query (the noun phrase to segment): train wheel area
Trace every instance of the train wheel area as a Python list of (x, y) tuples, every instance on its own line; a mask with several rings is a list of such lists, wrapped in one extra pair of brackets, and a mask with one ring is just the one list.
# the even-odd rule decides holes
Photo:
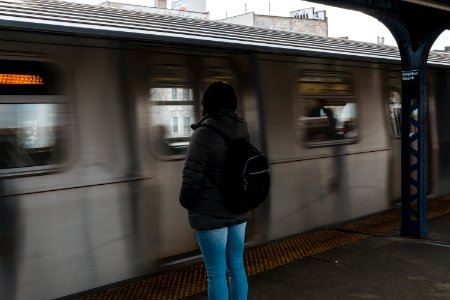
[[(450, 278), (447, 273), (450, 266), (450, 196), (428, 201), (428, 217), (430, 221), (430, 236), (426, 239), (416, 239), (400, 237), (400, 208), (395, 209), (337, 226), (306, 233), (286, 239), (246, 249), (244, 256), (249, 283), (249, 299), (356, 299), (360, 298), (377, 299), (415, 299), (450, 298)], [(206, 272), (201, 261), (195, 264), (110, 288), (87, 294), (79, 294), (74, 298), (79, 300), (104, 299), (207, 299)]]

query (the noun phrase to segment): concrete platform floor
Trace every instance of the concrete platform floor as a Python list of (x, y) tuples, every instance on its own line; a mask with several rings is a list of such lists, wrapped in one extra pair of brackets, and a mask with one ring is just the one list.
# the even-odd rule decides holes
[[(356, 299), (393, 299), (397, 300), (410, 299), (450, 299), (450, 213), (429, 220), (429, 236), (425, 239), (404, 238), (399, 236), (398, 230), (387, 234), (373, 234), (368, 238), (287, 264), (249, 277), (249, 294), (248, 299), (262, 300), (293, 299), (333, 299), (339, 300)], [(207, 291), (184, 298), (194, 300), (207, 299)]]

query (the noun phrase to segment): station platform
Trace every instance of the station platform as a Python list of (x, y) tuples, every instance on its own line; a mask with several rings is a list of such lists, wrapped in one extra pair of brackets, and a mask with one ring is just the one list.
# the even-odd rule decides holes
[[(244, 257), (249, 285), (248, 299), (374, 299), (450, 299), (450, 197), (430, 200), (428, 204), (428, 222), (429, 236), (424, 239), (400, 237), (400, 208), (396, 209), (341, 225), (323, 229), (252, 248), (246, 249)], [(86, 295), (77, 299), (178, 299), (207, 300), (206, 275), (202, 262), (199, 262), (181, 269), (170, 271), (111, 289)]]
[[(249, 292), (248, 299), (334, 299), (338, 300), (359, 299), (390, 299), (394, 300), (413, 299), (450, 299), (450, 214), (429, 219), (429, 237), (424, 239), (400, 238), (398, 230), (384, 234), (371, 234), (366, 238), (311, 256), (296, 261), (249, 277)], [(206, 292), (183, 298), (194, 300), (207, 299), (207, 293)]]

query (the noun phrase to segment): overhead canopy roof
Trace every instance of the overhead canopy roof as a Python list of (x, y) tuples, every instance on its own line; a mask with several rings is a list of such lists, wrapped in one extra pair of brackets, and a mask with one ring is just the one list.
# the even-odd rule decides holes
[(430, 1), (418, 0), (315, 0), (315, 2), (348, 9), (357, 10), (367, 14), (377, 19), (381, 22), (389, 29), (396, 40), (400, 50), (403, 66), (419, 65), (425, 63), (432, 45), (441, 33), (445, 30), (450, 28), (450, 1), (446, 0), (434, 0)]
[[(314, 2), (342, 8), (356, 10), (363, 12), (376, 18), (382, 22), (392, 30), (392, 20), (397, 20), (404, 23), (409, 23), (409, 25), (414, 30), (423, 28), (434, 29), (440, 32), (446, 29), (450, 29), (450, 0), (434, 0), (430, 1), (418, 0), (314, 0)], [(394, 23), (393, 27), (397, 26)]]
[(436, 0), (432, 1), (428, 0), (429, 1), (417, 0), (403, 0), (401, 1), (412, 3), (421, 6), (434, 8), (436, 9), (450, 12), (450, 4), (448, 0)]
[(447, 29), (450, 29), (450, 1), (446, 0), (367, 0), (314, 0), (314, 2), (333, 6), (348, 9), (357, 10), (368, 14), (372, 14), (375, 12), (385, 12), (390, 11), (399, 14), (411, 14), (413, 17), (418, 16), (427, 16), (432, 15), (445, 23)]

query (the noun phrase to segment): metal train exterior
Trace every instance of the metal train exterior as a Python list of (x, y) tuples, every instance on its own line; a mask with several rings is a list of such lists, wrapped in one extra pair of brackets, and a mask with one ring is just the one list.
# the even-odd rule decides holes
[[(177, 203), (185, 151), (191, 132), (189, 126), (201, 115), (200, 98), (205, 87), (214, 80), (227, 80), (235, 86), (239, 100), (239, 112), (248, 122), (252, 140), (269, 156), (272, 175), (272, 185), (269, 200), (254, 212), (247, 233), (248, 246), (390, 209), (400, 197), (400, 149), (399, 126), (400, 64), (397, 48), (337, 39), (274, 31), (54, 1), (0, 1), (0, 103), (1, 199), (0, 205), (2, 238), (0, 299), (46, 299), (66, 296), (157, 271), (169, 265), (198, 257), (195, 236), (187, 221), (187, 212)], [(450, 57), (434, 54), (429, 59), (429, 102), (430, 196), (450, 193), (450, 130), (445, 117), (450, 113)], [(322, 112), (312, 116), (309, 111), (319, 102), (333, 111), (335, 124), (332, 133), (329, 119)]]

